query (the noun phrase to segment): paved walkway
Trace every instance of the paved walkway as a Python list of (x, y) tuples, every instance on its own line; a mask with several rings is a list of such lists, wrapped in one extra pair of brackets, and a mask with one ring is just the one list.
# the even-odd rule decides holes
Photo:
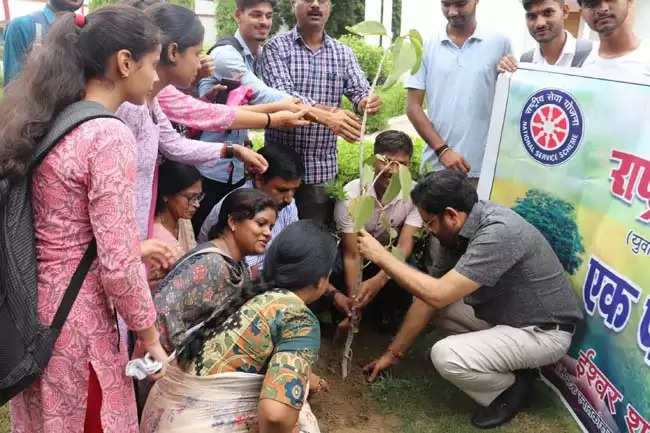
[[(387, 129), (398, 130), (404, 132), (412, 137), (419, 137), (418, 133), (408, 119), (406, 115), (390, 118), (388, 122), (389, 125)], [(374, 141), (375, 137), (381, 132), (377, 132), (370, 135), (366, 138)]]

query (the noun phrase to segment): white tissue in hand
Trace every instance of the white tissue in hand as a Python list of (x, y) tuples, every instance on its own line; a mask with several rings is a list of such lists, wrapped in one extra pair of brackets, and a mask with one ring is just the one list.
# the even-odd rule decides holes
[(154, 361), (149, 353), (147, 353), (144, 358), (137, 358), (132, 360), (127, 363), (126, 368), (126, 375), (129, 377), (134, 377), (139, 380), (143, 380), (148, 376), (155, 373), (161, 369), (163, 365), (161, 361)]

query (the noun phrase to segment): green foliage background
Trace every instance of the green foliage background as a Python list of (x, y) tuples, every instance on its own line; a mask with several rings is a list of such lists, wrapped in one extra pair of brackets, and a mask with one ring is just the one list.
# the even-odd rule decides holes
[[(338, 38), (347, 33), (345, 27), (356, 24), (364, 19), (365, 4), (364, 0), (331, 0), (332, 2), (330, 17), (326, 26), (326, 30), (331, 37)], [(235, 32), (237, 28), (233, 16), (235, 8), (235, 0), (216, 0), (215, 5), (215, 18), (218, 38), (231, 35)], [(295, 19), (291, 7), (291, 0), (278, 0), (275, 10), (273, 27), (271, 33), (273, 35), (284, 25), (290, 28), (295, 25)]]
[[(93, 11), (101, 7), (106, 5), (115, 4), (119, 3), (119, 0), (90, 0), (89, 9)], [(177, 4), (188, 8), (194, 11), (195, 5), (194, 0), (167, 0), (168, 3)]]

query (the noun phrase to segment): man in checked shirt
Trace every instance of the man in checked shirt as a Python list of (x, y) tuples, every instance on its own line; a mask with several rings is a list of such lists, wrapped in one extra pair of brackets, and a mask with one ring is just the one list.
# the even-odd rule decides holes
[[(362, 113), (367, 106), (369, 115), (376, 114), (382, 106), (378, 96), (369, 97), (370, 85), (351, 49), (326, 34), (325, 27), (331, 11), (331, 0), (290, 0), (298, 24), (289, 32), (276, 36), (267, 43), (261, 57), (260, 67), (262, 76), (268, 85), (300, 98), (317, 107), (333, 111), (340, 111), (341, 99), (344, 94), (351, 100), (357, 113)], [(336, 135), (324, 126), (314, 124), (290, 130), (266, 129), (266, 139), (276, 143), (286, 143), (303, 158), (305, 173), (301, 187), (297, 191), (295, 197), (301, 219), (309, 218), (327, 224), (332, 220), (333, 202), (325, 191), (325, 183), (336, 176), (338, 169)], [(357, 117), (353, 113), (347, 112), (349, 116)]]

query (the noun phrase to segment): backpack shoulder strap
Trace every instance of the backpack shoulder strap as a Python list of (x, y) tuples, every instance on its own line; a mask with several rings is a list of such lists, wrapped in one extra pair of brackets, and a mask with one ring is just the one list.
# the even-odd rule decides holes
[(241, 44), (238, 39), (233, 36), (228, 36), (219, 40), (208, 50), (207, 54), (210, 55), (213, 50), (218, 47), (225, 46), (231, 46), (236, 49), (239, 54), (243, 57), (244, 48)]
[(529, 63), (533, 61), (534, 54), (534, 50), (530, 50), (521, 55), (520, 62), (525, 62)]
[(574, 57), (572, 63), (571, 67), (581, 67), (589, 56), (593, 48), (593, 42), (589, 40), (581, 39), (576, 40), (576, 49)]
[(42, 140), (33, 155), (29, 165), (30, 170), (37, 166), (58, 141), (75, 128), (86, 121), (98, 118), (114, 118), (119, 119), (117, 116), (98, 103), (86, 101), (80, 101), (70, 105), (61, 111), (56, 117), (52, 123), (48, 132)]

